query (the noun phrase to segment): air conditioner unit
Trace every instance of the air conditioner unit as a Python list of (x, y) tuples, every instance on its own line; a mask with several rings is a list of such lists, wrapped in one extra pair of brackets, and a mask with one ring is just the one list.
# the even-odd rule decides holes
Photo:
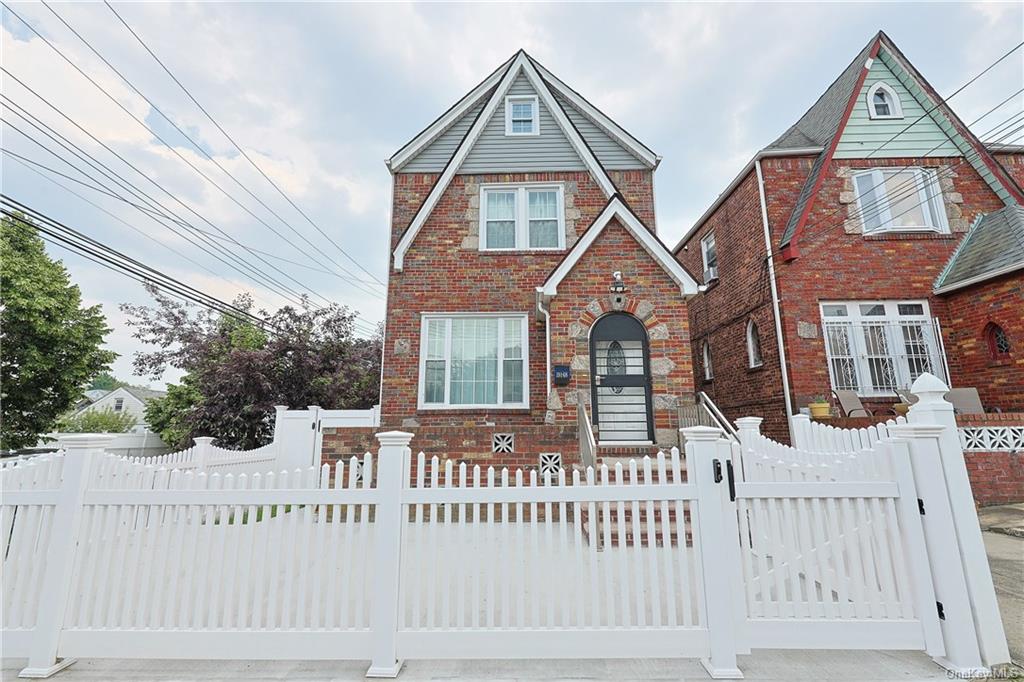
[(718, 270), (716, 266), (712, 266), (705, 270), (703, 274), (703, 278), (705, 283), (706, 284), (718, 279)]

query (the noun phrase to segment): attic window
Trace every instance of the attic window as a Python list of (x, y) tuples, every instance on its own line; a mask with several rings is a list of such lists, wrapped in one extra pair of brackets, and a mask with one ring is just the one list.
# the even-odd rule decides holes
[(510, 96), (505, 99), (505, 136), (528, 135), (539, 135), (538, 100), (537, 96)]
[(883, 82), (878, 82), (867, 92), (867, 105), (870, 119), (903, 119), (903, 114), (899, 96), (892, 88)]

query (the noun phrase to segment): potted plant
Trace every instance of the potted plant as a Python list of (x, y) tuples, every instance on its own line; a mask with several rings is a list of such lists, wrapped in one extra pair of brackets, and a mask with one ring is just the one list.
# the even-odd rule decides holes
[(811, 401), (808, 404), (812, 419), (827, 419), (831, 417), (831, 405), (824, 395), (818, 395), (813, 397)]
[(900, 416), (906, 416), (909, 410), (910, 405), (905, 402), (901, 401), (893, 404), (893, 410)]

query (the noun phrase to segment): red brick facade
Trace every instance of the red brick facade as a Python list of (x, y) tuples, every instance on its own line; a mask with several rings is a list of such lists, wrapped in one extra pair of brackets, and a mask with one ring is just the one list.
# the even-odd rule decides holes
[[(572, 366), (572, 384), (547, 392), (546, 322), (537, 310), (537, 287), (541, 285), (609, 201), (587, 172), (554, 172), (489, 175), (456, 175), (411, 244), (401, 271), (392, 271), (389, 282), (380, 430), (401, 429), (415, 433), (413, 449), (483, 464), (535, 467), (541, 452), (561, 452), (565, 465), (578, 460), (577, 401), (590, 402), (588, 332), (596, 318), (613, 309), (609, 289), (613, 271), (621, 271), (628, 290), (624, 310), (642, 320), (648, 332), (656, 440), (669, 446), (678, 440), (678, 403), (694, 400), (686, 302), (677, 284), (626, 228), (613, 219), (558, 286), (558, 294), (549, 302), (551, 363)], [(504, 312), (528, 315), (528, 347), (529, 409), (418, 409), (421, 313), (437, 313)], [(564, 190), (566, 251), (485, 252), (479, 249), (479, 200), (481, 183), (526, 183), (531, 182), (560, 183)], [(395, 174), (391, 245), (395, 246), (438, 177), (434, 174)], [(653, 230), (655, 220), (651, 171), (622, 171), (608, 173), (637, 217)], [(365, 450), (370, 431), (355, 430), (351, 433), (324, 433), (324, 454), (328, 459)], [(491, 440), (494, 433), (515, 433), (515, 453), (494, 455)]]
[[(953, 384), (977, 387), (983, 403), (986, 407), (997, 407), (1004, 411), (1024, 412), (1024, 270), (953, 291), (945, 295), (948, 320), (944, 336)], [(1001, 327), (1010, 343), (1010, 350), (1006, 353), (997, 353), (988, 336), (990, 323)]]
[[(934, 282), (972, 221), (980, 215), (1003, 207), (1002, 201), (970, 165), (957, 158), (835, 159), (829, 165), (798, 244), (799, 257), (786, 261), (777, 248), (815, 157), (765, 158), (761, 160), (793, 409), (804, 407), (814, 396), (830, 394), (831, 389), (820, 317), (820, 301), (893, 300), (928, 300), (931, 315), (941, 319), (947, 356), (953, 366), (950, 330), (949, 296), (933, 295)], [(691, 271), (701, 272), (700, 239), (710, 231), (715, 231), (720, 280), (690, 303), (690, 315), (698, 386), (704, 389), (731, 419), (752, 414), (766, 418), (761, 430), (774, 438), (788, 440), (760, 205), (755, 174), (750, 172), (676, 254)], [(877, 166), (920, 166), (941, 168), (941, 189), (951, 234), (907, 233), (864, 236), (856, 219), (851, 170)], [(748, 368), (744, 330), (748, 318), (758, 322), (765, 366), (757, 371)], [(702, 341), (710, 341), (714, 378), (710, 384), (700, 384)], [(1024, 385), (1013, 366), (992, 367), (1019, 389)], [(980, 385), (975, 376), (959, 372), (959, 365), (952, 378), (958, 385)], [(1024, 170), (1023, 155), (1017, 154), (1007, 166), (1016, 177)], [(1015, 289), (1019, 308), (1020, 286)], [(1003, 294), (1012, 298), (1013, 288)]]

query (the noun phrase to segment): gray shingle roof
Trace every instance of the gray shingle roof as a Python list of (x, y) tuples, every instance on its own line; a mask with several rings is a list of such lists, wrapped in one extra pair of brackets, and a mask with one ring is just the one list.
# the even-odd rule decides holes
[(132, 395), (144, 403), (154, 399), (162, 398), (166, 396), (166, 392), (157, 390), (131, 386), (125, 386), (124, 389)]
[(882, 34), (876, 34), (832, 84), (802, 117), (781, 136), (765, 149), (772, 150), (794, 149), (808, 147), (824, 147), (811, 169), (792, 212), (781, 240), (782, 247), (788, 244), (795, 231), (801, 215), (812, 195), (819, 176), (825, 166), (826, 156), (834, 138), (839, 132), (845, 110), (857, 86), (860, 75), (875, 43)]
[(935, 288), (939, 290), (1017, 266), (1024, 267), (1024, 208), (1016, 203), (982, 216), (974, 225), (954, 252), (948, 264), (936, 281)]

